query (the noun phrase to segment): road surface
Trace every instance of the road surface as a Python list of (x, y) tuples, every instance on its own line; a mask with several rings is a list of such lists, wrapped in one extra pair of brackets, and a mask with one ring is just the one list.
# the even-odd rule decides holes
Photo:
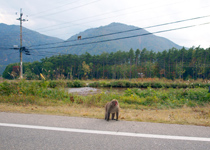
[(0, 150), (66, 150), (130, 150), (178, 150), (210, 150), (210, 127), (195, 126), (187, 125), (164, 124), (156, 123), (151, 123), (128, 121), (116, 121), (112, 120), (108, 122), (102, 119), (95, 119), (75, 117), (29, 114), (10, 113), (0, 112)]

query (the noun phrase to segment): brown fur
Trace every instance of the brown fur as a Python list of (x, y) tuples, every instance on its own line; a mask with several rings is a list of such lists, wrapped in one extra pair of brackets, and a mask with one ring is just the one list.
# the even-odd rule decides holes
[(78, 40), (81, 40), (81, 36), (78, 36)]
[(109, 121), (110, 115), (111, 113), (112, 115), (112, 120), (114, 120), (115, 114), (116, 112), (116, 121), (118, 121), (119, 111), (119, 104), (117, 100), (115, 99), (111, 100), (113, 101), (107, 103), (105, 107), (105, 120)]

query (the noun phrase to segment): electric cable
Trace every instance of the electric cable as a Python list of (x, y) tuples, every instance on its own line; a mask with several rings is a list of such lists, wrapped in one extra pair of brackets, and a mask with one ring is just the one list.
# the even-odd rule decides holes
[[(98, 41), (96, 41), (84, 43), (75, 44), (62, 46), (49, 47), (45, 48), (36, 48), (39, 49), (48, 49), (68, 47), (84, 45), (93, 44), (106, 42), (119, 40), (131, 38), (143, 36), (154, 34), (156, 34), (166, 32), (178, 30), (183, 29), (189, 28), (202, 25), (210, 24), (210, 22), (205, 22), (207, 23), (203, 23), (198, 25), (193, 25), (187, 26), (176, 28), (170, 29), (159, 31), (154, 32), (150, 33), (140, 34), (130, 36), (117, 38), (110, 39)], [(29, 49), (32, 50), (36, 50), (34, 49)]]
[[(135, 7), (138, 7), (136, 6), (132, 7), (131, 7), (124, 9), (122, 9), (106, 13), (98, 15), (88, 17), (80, 19), (74, 20), (70, 22), (63, 23), (56, 25), (49, 26), (36, 29), (36, 30), (43, 29), (47, 28), (48, 29), (43, 31), (49, 31), (57, 29), (61, 29), (60, 28), (50, 29), (48, 28), (55, 26), (59, 26), (65, 24), (71, 23), (73, 22), (82, 20), (91, 18), (105, 15), (115, 12), (118, 12), (131, 9)], [(175, 3), (169, 3), (171, 4), (166, 4), (156, 7), (153, 8), (153, 9), (156, 8), (157, 8), (173, 4)], [(120, 14), (122, 15), (113, 16), (116, 17), (123, 16), (126, 14)], [(147, 10), (150, 10), (151, 8), (147, 8), (147, 9), (141, 10), (140, 11), (143, 11), (149, 9)], [(107, 18), (101, 18), (103, 19), (98, 19), (100, 20), (107, 19)], [(139, 10), (137, 11), (138, 13), (139, 11)], [(126, 15), (128, 14), (127, 12)], [(98, 21), (98, 20), (94, 20), (97, 21)], [(90, 21), (93, 22), (95, 21)], [(181, 2), (180, 0), (179, 2)], [(178, 3), (177, 1), (176, 3)], [(149, 5), (148, 3), (147, 5)], [(111, 17), (107, 17), (109, 18)], [(86, 21), (85, 23), (87, 23)], [(84, 24), (83, 22), (82, 24)], [(67, 27), (69, 27), (68, 25)], [(62, 28), (64, 28), (63, 26)]]
[(39, 15), (37, 14), (41, 14), (48, 11), (54, 10), (58, 8), (59, 8), (72, 4), (76, 2), (80, 1), (82, 0), (76, 0), (76, 1), (65, 4), (61, 5), (57, 7), (54, 7), (50, 9), (39, 12), (34, 14), (30, 14), (30, 18), (32, 16), (33, 17)]
[[(182, 20), (171, 22), (160, 24), (146, 27), (133, 29), (129, 30), (127, 30), (116, 32), (105, 34), (100, 35), (96, 36), (82, 38), (81, 40), (85, 40), (95, 38), (106, 36), (108, 36), (118, 34), (129, 32), (140, 30), (145, 29), (156, 27), (168, 25), (177, 23), (189, 21), (203, 18), (210, 17), (210, 15), (205, 15), (207, 16), (203, 16), (192, 18)], [(77, 39), (73, 40), (70, 40), (62, 42), (46, 43), (47, 44), (32, 45), (28, 47), (31, 47), (39, 46), (50, 45), (54, 44), (65, 43), (70, 42), (77, 41)]]
[(56, 14), (62, 13), (63, 12), (72, 10), (78, 8), (89, 5), (95, 3), (99, 1), (102, 1), (100, 0), (96, 0), (91, 2), (78, 6), (74, 7), (60, 11), (46, 15), (43, 16), (47, 17), (45, 16), (50, 16)]

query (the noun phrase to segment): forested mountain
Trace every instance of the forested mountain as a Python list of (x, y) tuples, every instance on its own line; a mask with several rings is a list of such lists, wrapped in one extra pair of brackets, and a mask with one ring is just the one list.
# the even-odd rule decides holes
[[(19, 50), (16, 50), (12, 49), (14, 45), (20, 45), (20, 27), (16, 25), (8, 25), (1, 23), (0, 24), (0, 69), (0, 73), (1, 75), (7, 65), (11, 63), (19, 62), (20, 61)], [(56, 43), (63, 42), (63, 40), (57, 38), (46, 36), (34, 31), (28, 29), (23, 27), (22, 29), (23, 35), (23, 46), (27, 47), (25, 48), (30, 48), (30, 46), (34, 46), (32, 47), (31, 48), (31, 55), (24, 55), (23, 53), (23, 61), (26, 62), (32, 62), (36, 60), (40, 60), (41, 58), (45, 57), (45, 53), (43, 56), (40, 56), (40, 53), (35, 45), (37, 45), (49, 43)], [(45, 49), (45, 51), (52, 51), (49, 49)]]
[[(141, 49), (146, 48), (146, 49), (155, 51), (155, 52), (167, 50), (174, 47), (175, 48), (179, 49), (182, 47), (178, 45), (167, 39), (162, 37), (156, 36), (141, 28), (140, 28), (119, 23), (111, 23), (111, 24), (97, 28), (95, 28), (89, 29), (85, 31), (75, 35), (68, 39), (65, 44), (66, 46), (70, 45), (74, 45), (68, 47), (64, 50), (72, 54), (83, 54), (86, 52), (90, 53), (92, 55), (96, 54), (100, 54), (103, 52), (115, 52), (119, 50), (124, 51), (129, 51), (131, 48), (136, 49)], [(81, 40), (79, 40), (75, 41), (76, 40), (78, 36), (82, 36)], [(125, 38), (128, 37), (134, 36), (137, 35), (143, 35), (131, 38)], [(82, 45), (85, 43), (90, 43), (88, 44)], [(130, 31), (128, 32), (123, 32), (125, 31)], [(118, 34), (113, 34), (113, 33), (117, 33)], [(120, 39), (121, 40), (116, 40), (116, 39)], [(103, 42), (103, 41), (107, 41), (108, 42)], [(103, 35), (108, 35), (106, 36)]]
[[(178, 49), (182, 48), (180, 46), (165, 38), (156, 36), (150, 33), (143, 29), (140, 29), (136, 27), (123, 24), (119, 23), (113, 23), (109, 25), (96, 28), (89, 29), (85, 31), (73, 36), (66, 41), (57, 38), (46, 36), (34, 31), (27, 29), (23, 27), (23, 45), (29, 50), (31, 55), (23, 55), (23, 62), (31, 62), (39, 60), (45, 57), (49, 57), (53, 55), (66, 54), (75, 54), (79, 55), (83, 54), (87, 52), (92, 55), (102, 54), (104, 52), (117, 52), (118, 50), (125, 51), (129, 51), (132, 47), (134, 50), (138, 49), (142, 50), (144, 47), (148, 50), (152, 50), (155, 52), (167, 50), (173, 47)], [(19, 55), (19, 51), (12, 49), (14, 45), (20, 45), (20, 36), (19, 38), (20, 27), (16, 25), (12, 25), (0, 24), (0, 75), (7, 65), (11, 63), (18, 63), (20, 60)], [(130, 38), (126, 38), (132, 36), (142, 35), (143, 34), (146, 36), (141, 36)], [(76, 39), (80, 34), (81, 40)], [(118, 34), (112, 34), (116, 32)], [(119, 38), (121, 40), (115, 40)], [(128, 31), (130, 32), (123, 32)]]
[[(210, 78), (210, 48), (205, 49), (198, 47), (193, 47), (188, 49), (188, 50), (184, 48), (180, 49), (172, 48), (167, 51), (159, 52), (150, 51), (146, 49), (141, 50), (137, 49), (135, 50), (131, 49), (127, 52), (123, 51), (120, 51), (108, 53), (105, 52), (99, 55), (91, 55), (87, 53), (80, 55), (73, 54), (53, 56), (49, 58), (41, 59), (41, 62), (25, 63), (23, 65), (24, 78), (29, 79), (40, 79), (39, 73), (42, 73), (46, 79), (97, 79), (101, 78), (108, 79), (116, 79), (139, 78), (143, 77), (146, 78), (153, 78), (155, 77), (160, 78), (164, 77), (170, 79), (195, 79), (199, 78), (208, 79)], [(15, 64), (8, 65), (3, 74), (3, 77), (10, 79), (17, 78), (19, 73), (12, 70)]]

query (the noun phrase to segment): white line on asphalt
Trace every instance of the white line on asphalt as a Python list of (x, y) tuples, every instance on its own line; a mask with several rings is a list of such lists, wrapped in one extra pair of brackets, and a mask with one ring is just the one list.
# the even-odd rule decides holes
[(57, 131), (72, 132), (81, 133), (98, 134), (107, 135), (124, 136), (135, 137), (150, 138), (165, 139), (176, 140), (180, 140), (197, 141), (203, 141), (210, 142), (210, 138), (198, 137), (179, 136), (164, 135), (150, 134), (132, 133), (126, 132), (122, 132), (106, 131), (94, 130), (80, 129), (68, 128), (52, 127), (42, 126), (26, 125), (16, 124), (0, 123), (0, 126), (9, 127), (25, 128), (30, 129), (48, 130)]

